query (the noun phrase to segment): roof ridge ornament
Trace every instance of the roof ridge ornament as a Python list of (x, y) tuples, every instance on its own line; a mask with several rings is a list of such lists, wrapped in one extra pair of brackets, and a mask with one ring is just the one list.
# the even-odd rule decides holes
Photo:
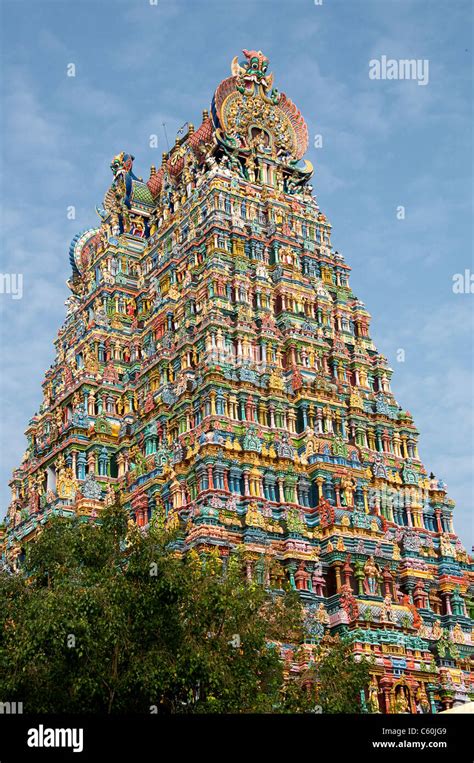
[(270, 60), (260, 51), (244, 49), (245, 60), (239, 63), (236, 56), (232, 61), (231, 70), (232, 75), (219, 84), (212, 99), (211, 110), (215, 138), (228, 156), (228, 162), (237, 166), (235, 159), (242, 156), (246, 163), (245, 175), (253, 182), (261, 172), (254, 166), (256, 155), (265, 156), (276, 165), (281, 165), (297, 175), (294, 179), (296, 186), (307, 183), (313, 170), (309, 163), (298, 169), (295, 164), (304, 156), (308, 146), (308, 132), (306, 124), (299, 110), (286, 95), (272, 88), (273, 76), (268, 69)]
[(237, 90), (243, 94), (251, 94), (256, 95), (258, 90), (264, 99), (268, 99), (273, 103), (277, 104), (281, 97), (277, 89), (272, 89), (273, 79), (273, 74), (267, 74), (268, 70), (269, 60), (261, 51), (249, 51), (244, 48), (243, 52), (247, 60), (239, 64), (237, 56), (233, 59), (231, 67), (231, 73), (237, 79), (236, 86)]

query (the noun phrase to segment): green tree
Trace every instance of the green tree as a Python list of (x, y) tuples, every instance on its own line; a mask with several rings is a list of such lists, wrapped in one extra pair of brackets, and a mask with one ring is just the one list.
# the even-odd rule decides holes
[(316, 687), (316, 700), (324, 713), (356, 713), (362, 711), (361, 702), (361, 694), (369, 684), (372, 660), (364, 658), (356, 660), (354, 655), (352, 643), (348, 637), (328, 637), (320, 643), (312, 678)]
[(183, 713), (234, 712), (306, 712), (315, 705), (314, 691), (300, 677), (287, 681), (279, 647), (280, 642), (299, 644), (304, 640), (303, 614), (299, 596), (290, 590), (276, 596), (257, 583), (245, 580), (242, 551), (231, 554), (224, 562), (216, 552), (178, 554), (179, 539), (157, 527), (144, 536), (134, 525), (128, 528), (126, 512), (116, 506), (103, 511), (100, 522), (56, 519), (29, 546), (23, 573), (15, 576), (0, 573), (0, 700), (23, 701), (26, 712), (81, 712), (108, 713), (133, 712)]

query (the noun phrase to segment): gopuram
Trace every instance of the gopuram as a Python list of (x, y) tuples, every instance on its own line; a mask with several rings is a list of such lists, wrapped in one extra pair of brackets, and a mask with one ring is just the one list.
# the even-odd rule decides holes
[[(67, 315), (55, 341), (56, 357), (43, 382), (43, 402), (26, 429), (27, 451), (11, 482), (12, 498), (0, 536), (4, 565), (16, 570), (39, 529), (54, 515), (99, 518), (104, 506), (119, 501), (143, 530), (157, 519), (180, 529), (181, 551), (217, 549), (223, 557), (242, 545), (247, 576), (278, 592), (285, 580), (302, 595), (307, 619), (306, 659), (324, 634), (347, 633), (356, 653), (374, 655), (374, 671), (366, 698), (367, 709), (384, 713), (433, 712), (469, 700), (473, 692), (474, 565), (453, 528), (453, 503), (442, 480), (425, 470), (417, 449), (418, 433), (410, 413), (399, 406), (391, 391), (392, 371), (369, 337), (370, 316), (364, 304), (351, 292), (349, 266), (331, 243), (331, 226), (312, 192), (306, 121), (290, 99), (274, 88), (267, 58), (259, 51), (244, 51), (244, 62), (232, 61), (231, 75), (219, 84), (197, 128), (191, 122), (145, 180), (135, 175), (133, 154), (122, 152), (111, 161), (112, 181), (98, 210), (99, 224), (75, 235), (69, 250), (71, 269)], [(281, 645), (288, 663), (292, 665), (292, 645)]]

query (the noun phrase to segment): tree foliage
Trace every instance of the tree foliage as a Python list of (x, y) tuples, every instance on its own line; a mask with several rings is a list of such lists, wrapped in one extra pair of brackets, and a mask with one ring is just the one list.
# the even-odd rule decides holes
[(349, 638), (336, 638), (322, 641), (316, 656), (315, 678), (316, 688), (316, 700), (326, 713), (351, 713), (362, 710), (360, 703), (360, 692), (368, 686), (372, 661), (365, 659), (358, 661), (354, 660), (353, 646)]
[[(127, 516), (119, 507), (110, 507), (101, 516), (101, 523), (56, 519), (29, 546), (23, 573), (19, 575), (0, 574), (0, 700), (22, 701), (27, 712), (91, 712), (98, 713), (149, 712), (167, 713), (306, 712), (315, 705), (315, 695), (302, 676), (286, 681), (279, 643), (300, 644), (304, 637), (303, 614), (299, 596), (290, 590), (276, 596), (244, 576), (240, 552), (232, 553), (224, 563), (215, 552), (200, 555), (192, 551), (183, 556), (176, 551), (176, 539), (160, 529), (151, 529), (147, 535), (127, 526)], [(320, 691), (321, 703), (345, 712), (351, 701), (355, 711), (361, 676), (353, 674), (341, 701), (331, 700), (333, 687), (340, 695), (340, 686), (335, 686), (330, 667), (319, 666), (329, 689)]]

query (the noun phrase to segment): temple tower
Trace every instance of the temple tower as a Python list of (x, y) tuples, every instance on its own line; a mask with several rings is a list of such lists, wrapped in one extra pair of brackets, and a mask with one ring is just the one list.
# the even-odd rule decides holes
[(134, 175), (132, 154), (121, 153), (112, 160), (113, 181), (99, 209), (99, 225), (77, 234), (68, 250), (72, 269), (66, 320), (57, 335), (55, 361), (44, 377), (44, 401), (27, 428), (28, 452), (12, 478), (12, 499), (3, 536), (5, 562), (20, 565), (25, 545), (53, 515), (99, 517), (103, 506), (118, 499), (143, 528), (158, 518), (182, 529), (182, 550), (218, 548), (223, 557), (242, 545), (247, 575), (278, 591), (286, 579), (301, 595), (307, 611), (307, 656), (324, 633), (349, 632), (358, 653), (375, 655), (374, 675), (366, 700), (369, 708), (383, 712), (429, 711), (466, 700), (473, 689), (471, 672), (474, 566), (452, 528), (453, 501), (448, 498), (444, 482), (425, 470), (417, 450), (418, 433), (411, 415), (400, 407), (391, 392), (391, 369), (370, 338), (370, 314), (350, 288), (350, 267), (332, 245), (332, 226), (319, 207), (310, 184), (313, 168), (304, 157), (309, 139), (304, 119), (290, 98), (274, 89), (267, 58), (259, 51), (244, 51), (244, 62), (232, 61), (231, 76), (220, 83), (197, 129), (191, 124), (145, 181)]

